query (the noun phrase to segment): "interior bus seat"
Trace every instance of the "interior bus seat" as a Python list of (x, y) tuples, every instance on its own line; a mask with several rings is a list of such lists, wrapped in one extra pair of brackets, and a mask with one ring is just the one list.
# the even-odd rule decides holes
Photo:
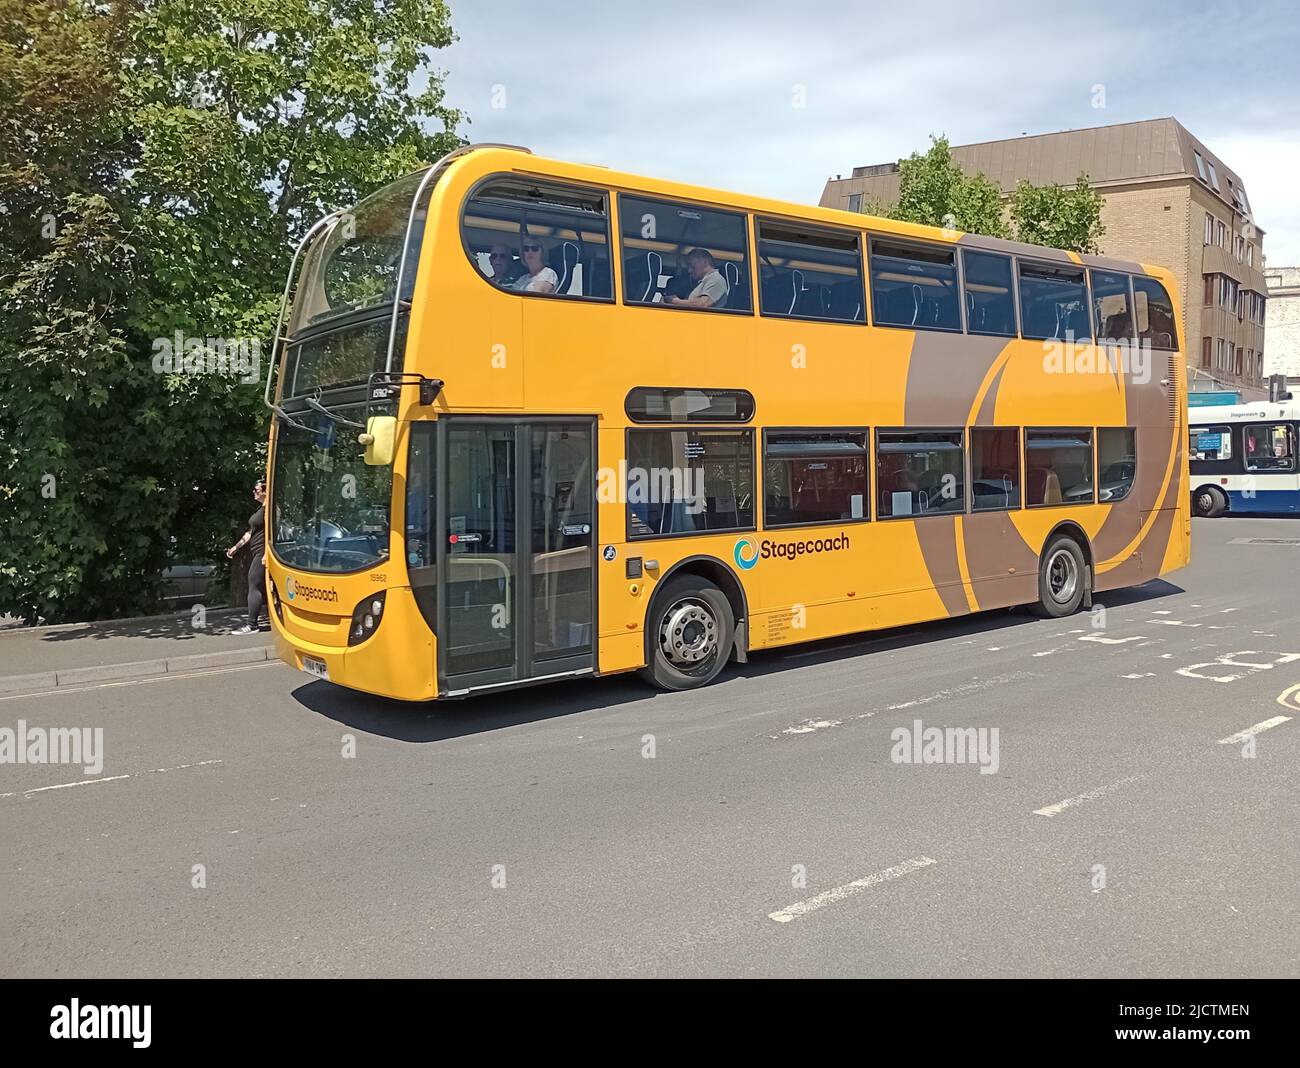
[(854, 282), (842, 282), (831, 287), (828, 301), (829, 307), (828, 314), (833, 318), (841, 321), (862, 322), (862, 304), (860, 287)]
[(1026, 482), (1029, 489), (1029, 499), (1039, 501), (1043, 504), (1059, 504), (1063, 502), (1059, 478), (1054, 471), (1044, 468), (1030, 468), (1027, 472)]
[(625, 281), (626, 299), (636, 302), (651, 302), (659, 289), (659, 281), (663, 267), (662, 257), (658, 252), (650, 251), (643, 254), (635, 254), (625, 259)]
[(739, 308), (743, 309), (748, 306), (743, 294), (743, 286), (738, 265), (730, 261), (725, 261), (722, 266), (722, 274), (728, 285), (728, 296), (724, 306), (728, 308)]
[(558, 294), (582, 295), (581, 289), (573, 289), (578, 273), (576, 269), (581, 263), (581, 252), (579, 246), (573, 242), (566, 240), (552, 252), (549, 264), (556, 274), (558, 279), (555, 291)]

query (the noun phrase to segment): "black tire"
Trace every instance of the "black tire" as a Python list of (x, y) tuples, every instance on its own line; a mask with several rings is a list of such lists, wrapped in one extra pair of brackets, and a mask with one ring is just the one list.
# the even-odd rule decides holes
[(679, 691), (706, 685), (718, 675), (730, 656), (734, 637), (734, 619), (730, 603), (717, 585), (697, 576), (685, 575), (669, 580), (655, 595), (647, 622), (647, 666), (639, 673), (644, 680), (664, 690)]
[(1077, 611), (1083, 599), (1088, 572), (1084, 555), (1076, 540), (1068, 535), (1059, 535), (1051, 541), (1040, 558), (1039, 603), (1032, 608), (1036, 614), (1049, 618), (1059, 618), (1070, 615)]
[(1216, 518), (1223, 515), (1228, 510), (1228, 498), (1217, 486), (1207, 485), (1198, 488), (1193, 494), (1193, 510), (1196, 515), (1208, 518)]

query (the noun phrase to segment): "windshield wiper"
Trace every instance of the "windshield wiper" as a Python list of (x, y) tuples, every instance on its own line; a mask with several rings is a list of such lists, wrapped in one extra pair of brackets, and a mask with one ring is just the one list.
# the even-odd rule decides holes
[(316, 428), (307, 426), (297, 421), (287, 414), (283, 407), (277, 404), (272, 404), (271, 408), (282, 421), (295, 428), (313, 434), (317, 432)]
[(313, 397), (305, 397), (305, 403), (315, 411), (325, 416), (337, 424), (360, 429), (364, 429), (364, 424), (351, 420), (347, 419), (332, 412), (320, 403)]

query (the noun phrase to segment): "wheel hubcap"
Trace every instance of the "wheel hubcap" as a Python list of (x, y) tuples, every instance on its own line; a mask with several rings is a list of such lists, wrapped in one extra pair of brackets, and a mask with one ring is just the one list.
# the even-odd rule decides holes
[(660, 633), (660, 649), (669, 662), (679, 667), (697, 667), (718, 649), (718, 623), (709, 607), (700, 601), (686, 600), (674, 604), (665, 614)]
[(1067, 549), (1058, 549), (1049, 560), (1047, 569), (1049, 593), (1058, 604), (1067, 604), (1073, 599), (1078, 583), (1078, 565), (1073, 555)]

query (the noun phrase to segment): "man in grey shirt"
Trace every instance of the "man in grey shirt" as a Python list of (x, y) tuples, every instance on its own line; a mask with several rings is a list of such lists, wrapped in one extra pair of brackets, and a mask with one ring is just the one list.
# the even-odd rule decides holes
[(725, 307), (730, 288), (722, 275), (716, 268), (711, 253), (705, 248), (694, 248), (687, 254), (687, 266), (690, 276), (697, 283), (688, 297), (670, 297), (668, 303), (678, 306), (719, 309)]

